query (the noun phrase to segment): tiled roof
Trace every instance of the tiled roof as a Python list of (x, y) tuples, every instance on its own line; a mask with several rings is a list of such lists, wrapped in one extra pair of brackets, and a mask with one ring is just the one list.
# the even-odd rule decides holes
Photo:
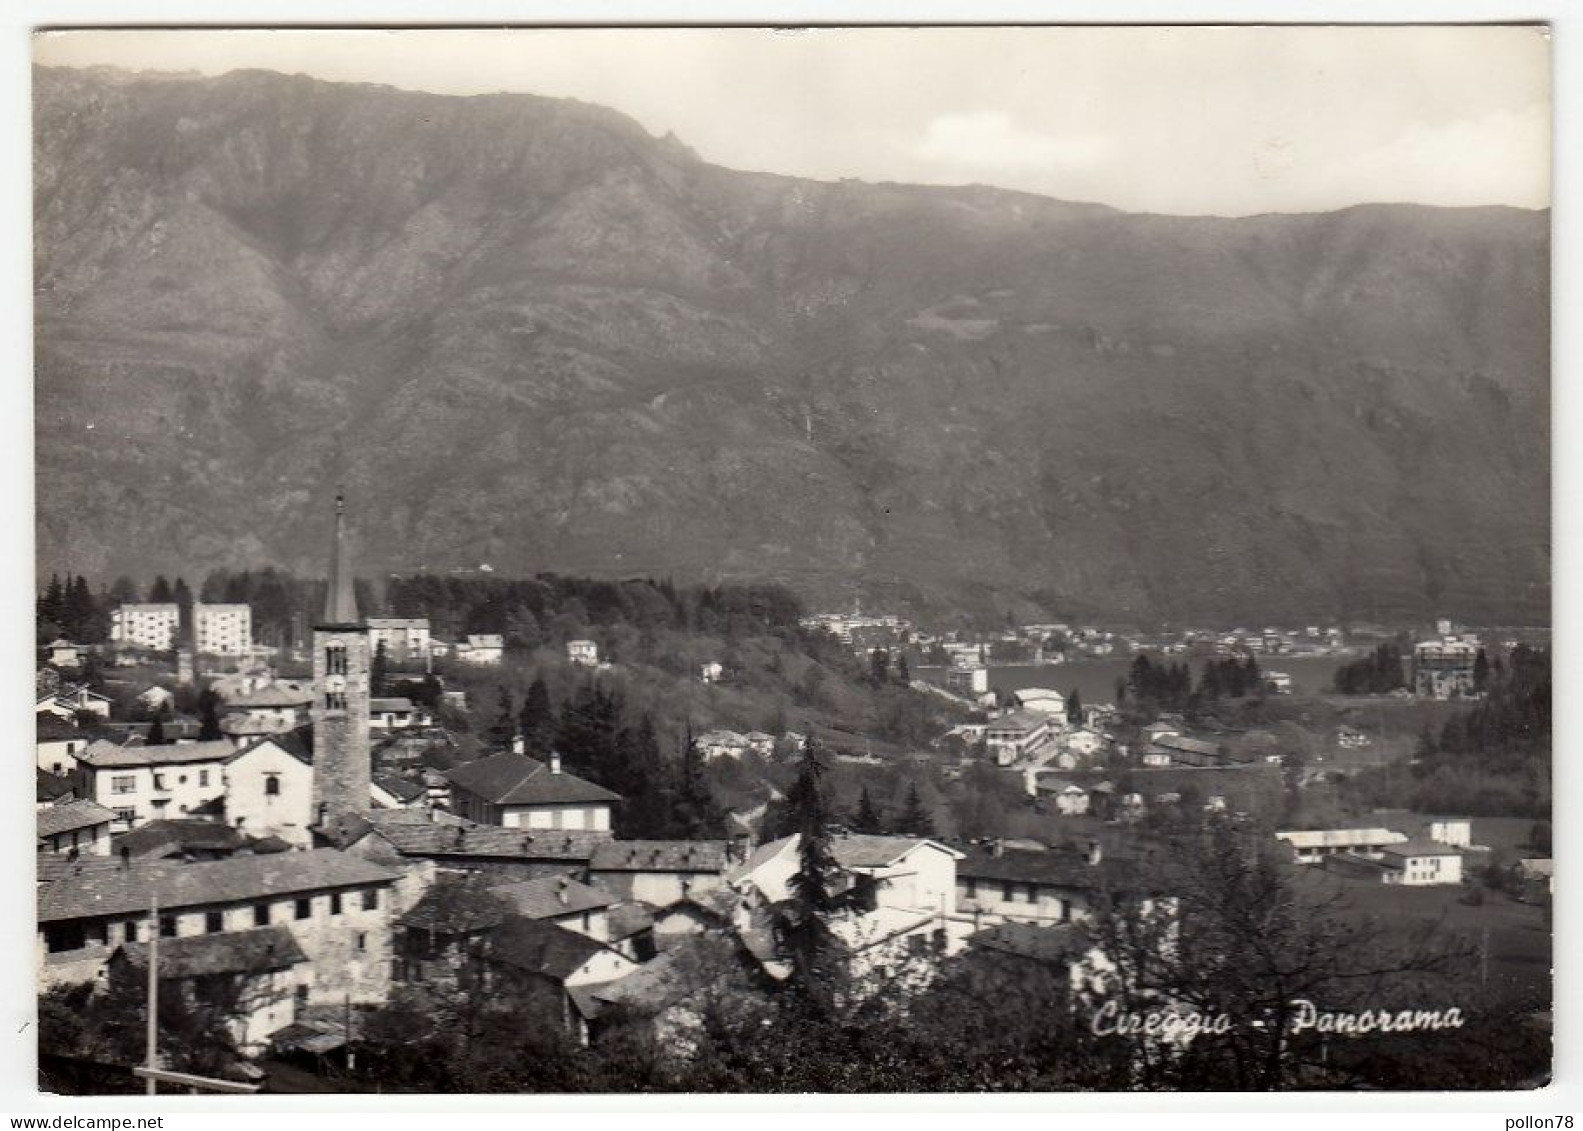
[(369, 708), (371, 713), (390, 712), (409, 712), (415, 709), (411, 700), (405, 697), (371, 698)]
[(677, 945), (643, 964), (625, 977), (592, 990), (591, 995), (603, 1004), (620, 1006), (644, 1015), (652, 1015), (719, 981), (721, 977), (738, 964), (736, 943), (728, 939), (712, 935), (695, 935), (679, 941)]
[(63, 833), (109, 823), (115, 820), (115, 813), (92, 800), (78, 800), (37, 811), (37, 836), (41, 839)]
[(97, 768), (128, 768), (157, 765), (171, 765), (223, 760), (228, 758), (237, 750), (230, 740), (221, 740), (149, 746), (120, 746), (104, 740), (97, 740), (76, 756), (79, 761)]
[(187, 819), (161, 819), (151, 821), (133, 830), (116, 837), (112, 843), (112, 855), (117, 855), (124, 847), (136, 858), (166, 847), (202, 851), (234, 851), (247, 844), (247, 838), (239, 831), (218, 821)]
[(597, 846), (590, 862), (590, 871), (630, 872), (723, 872), (728, 864), (727, 842), (711, 840), (612, 840)]
[(448, 781), (489, 802), (498, 805), (528, 805), (561, 803), (620, 802), (620, 796), (602, 787), (567, 773), (556, 773), (543, 763), (523, 755), (507, 752), (465, 763), (446, 772)]
[(1007, 954), (1039, 961), (1059, 961), (1080, 957), (1090, 948), (1082, 931), (1070, 924), (1063, 924), (1047, 926), (1009, 922), (977, 932), (970, 938), (970, 947)]
[(502, 924), (512, 912), (509, 904), (474, 878), (437, 882), (399, 921), (403, 927), (449, 934), (472, 934)]
[(1028, 710), (1018, 710), (991, 720), (987, 725), (990, 731), (1012, 729), (1027, 731), (1049, 726), (1049, 717), (1045, 713)]
[(493, 887), (490, 892), (510, 906), (517, 914), (533, 919), (547, 919), (608, 907), (617, 902), (617, 897), (567, 876), (545, 876), (536, 879)]
[(383, 774), (373, 776), (373, 783), (400, 801), (411, 801), (425, 793), (425, 788), (421, 784), (393, 775)]
[(481, 952), (488, 961), (562, 981), (574, 973), (593, 956), (606, 949), (603, 944), (550, 922), (511, 916), (489, 932)]
[[(160, 940), (158, 962), (160, 979), (181, 979), (223, 974), (257, 973), (285, 969), (308, 960), (290, 931), (282, 924), (236, 932), (225, 932)], [(118, 951), (136, 967), (146, 967), (148, 947), (145, 943), (126, 943)]]
[(50, 713), (41, 713), (36, 715), (36, 742), (56, 740), (74, 740), (89, 737), (89, 733), (70, 722)]
[(76, 787), (70, 778), (60, 775), (56, 775), (44, 770), (36, 768), (36, 801), (40, 803), (52, 802), (75, 792)]
[(1102, 851), (1099, 865), (1090, 864), (1085, 852), (1065, 846), (1047, 851), (1007, 849), (1000, 854), (973, 854), (956, 861), (957, 879), (1038, 883), (1071, 888), (1089, 889), (1124, 880), (1130, 864)]
[(234, 762), (266, 744), (272, 745), (308, 765), (312, 764), (311, 751), (295, 731), (291, 731), (250, 739), (237, 748), (227, 761)]
[(152, 895), (165, 910), (248, 901), (346, 887), (388, 883), (397, 878), (393, 872), (333, 849), (317, 850), (258, 856), (239, 856), (217, 861), (180, 864), (160, 863), (66, 872), (38, 893), (38, 920), (42, 923), (86, 918), (146, 913)]
[(847, 869), (885, 868), (921, 845), (930, 844), (956, 856), (961, 854), (926, 838), (850, 834), (831, 837), (831, 850), (838, 864)]
[(608, 931), (612, 940), (623, 940), (653, 927), (654, 919), (654, 908), (640, 901), (632, 901), (613, 905), (608, 912)]
[[(609, 839), (609, 834), (580, 831), (567, 832), (543, 830), (534, 832), (462, 822), (456, 823), (388, 823), (376, 820), (371, 822), (374, 831), (405, 856), (440, 856), (487, 857), (527, 860), (589, 861), (597, 845)], [(381, 816), (390, 811), (376, 811)]]
[(1422, 837), (1415, 837), (1402, 842), (1383, 846), (1380, 850), (1383, 854), (1405, 857), (1428, 856), (1463, 856), (1461, 849)]
[(264, 709), (305, 706), (311, 703), (313, 697), (311, 691), (294, 687), (278, 682), (273, 682), (227, 699), (225, 703), (226, 709)]

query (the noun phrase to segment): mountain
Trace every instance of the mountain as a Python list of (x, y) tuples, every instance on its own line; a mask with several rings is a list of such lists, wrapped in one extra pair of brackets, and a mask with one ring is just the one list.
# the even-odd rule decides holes
[(364, 572), (462, 567), (783, 580), (816, 601), (876, 602), (1155, 621), (1454, 616), (1477, 623), (1541, 623), (1549, 619), (1548, 213), (1387, 205), (1238, 219), (1139, 215), (1001, 190), (814, 181), (721, 169), (607, 108), (519, 94), (452, 97), (249, 71), (213, 79), (43, 68), (35, 73), (38, 566), (107, 577), (266, 563), (322, 571), (331, 493), (346, 484)]

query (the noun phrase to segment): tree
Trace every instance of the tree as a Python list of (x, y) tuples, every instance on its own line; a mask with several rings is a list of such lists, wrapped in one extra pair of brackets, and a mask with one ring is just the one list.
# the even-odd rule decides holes
[(1490, 666), (1488, 658), (1483, 648), (1479, 648), (1476, 655), (1473, 670), (1474, 691), (1481, 694), (1487, 690), (1490, 676)]
[(1067, 698), (1066, 707), (1067, 722), (1074, 726), (1081, 725), (1083, 718), (1083, 707), (1080, 690), (1074, 687)]
[[(1098, 892), (1090, 925), (1095, 943), (1114, 966), (1091, 1001), (1129, 1014), (1175, 1005), (1207, 1017), (1227, 1015), (1233, 1022), (1223, 1034), (1199, 1037), (1177, 1056), (1140, 1045), (1139, 1088), (1166, 1088), (1188, 1086), (1241, 1090), (1267, 1090), (1336, 1083), (1328, 1063), (1336, 1051), (1321, 1033), (1296, 1025), (1304, 1001), (1330, 1012), (1418, 1009), (1453, 994), (1471, 952), (1463, 940), (1443, 937), (1431, 923), (1418, 930), (1381, 922), (1352, 909), (1335, 880), (1313, 870), (1292, 869), (1278, 858), (1271, 830), (1218, 817), (1181, 832), (1149, 860), (1133, 891)], [(1142, 900), (1145, 890), (1170, 893), (1169, 899)], [(1376, 1038), (1362, 1037), (1356, 1052)]]
[(555, 716), (548, 688), (542, 676), (537, 676), (529, 686), (518, 719), (519, 731), (529, 752), (547, 752), (555, 741)]
[(164, 575), (157, 575), (148, 593), (148, 603), (165, 604), (172, 603), (174, 599), (173, 591), (170, 583)]
[(839, 870), (833, 852), (829, 828), (830, 818), (823, 782), (826, 769), (819, 743), (811, 736), (803, 748), (796, 779), (785, 795), (788, 814), (798, 836), (798, 868), (789, 881), (791, 898), (778, 917), (780, 941), (792, 967), (791, 986), (803, 1006), (816, 1015), (827, 1015), (834, 1006), (838, 990), (835, 984), (837, 966), (826, 921), (839, 904), (833, 887)]
[(158, 746), (166, 743), (166, 737), (164, 723), (165, 708), (161, 707), (153, 719), (146, 736), (146, 743), (150, 746)]
[(862, 787), (858, 805), (853, 817), (853, 827), (856, 832), (868, 834), (881, 834), (885, 831), (883, 821), (873, 801), (868, 785)]
[(870, 652), (870, 682), (876, 687), (882, 686), (889, 681), (890, 656), (886, 649), (875, 649)]
[(931, 837), (935, 835), (934, 821), (919, 792), (916, 780), (909, 785), (902, 813), (896, 823), (896, 831), (910, 836)]
[(906, 655), (898, 652), (895, 663), (897, 682), (904, 686), (911, 686), (911, 681), (910, 667)]
[(725, 833), (725, 814), (709, 787), (703, 772), (703, 761), (689, 720), (681, 745), (679, 781), (676, 804), (675, 821), (679, 836), (686, 839), (722, 837)]
[(220, 696), (211, 688), (206, 688), (200, 693), (199, 702), (200, 728), (197, 737), (201, 741), (211, 741), (220, 739), (223, 735), (220, 725), (219, 714)]
[(370, 686), (372, 698), (383, 698), (389, 696), (389, 660), (386, 642), (382, 637), (377, 643), (370, 667)]
[(517, 733), (516, 711), (511, 693), (508, 688), (501, 686), (498, 691), (496, 719), (489, 729), (488, 734), (493, 743), (501, 748), (509, 750)]

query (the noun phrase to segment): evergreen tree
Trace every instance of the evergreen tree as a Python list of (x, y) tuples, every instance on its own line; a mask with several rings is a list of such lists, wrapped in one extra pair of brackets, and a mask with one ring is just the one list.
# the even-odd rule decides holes
[(1488, 658), (1483, 648), (1479, 648), (1476, 655), (1473, 670), (1474, 692), (1482, 694), (1488, 689), (1490, 675), (1490, 666)]
[(1079, 689), (1074, 687), (1067, 698), (1066, 707), (1067, 722), (1074, 726), (1082, 725), (1083, 717), (1083, 706)]
[(725, 812), (717, 801), (704, 776), (702, 759), (689, 720), (681, 748), (679, 784), (676, 809), (676, 823), (679, 837), (692, 839), (717, 838), (725, 836)]
[(148, 746), (158, 746), (167, 743), (163, 721), (165, 712), (163, 706), (156, 715), (147, 733), (146, 742)]
[(157, 575), (149, 591), (148, 598), (148, 603), (163, 604), (172, 603), (174, 598), (170, 582), (162, 575)]
[(545, 752), (554, 744), (556, 726), (554, 712), (547, 685), (541, 676), (534, 679), (528, 690), (518, 719), (520, 732), (529, 752)]
[(210, 741), (219, 739), (224, 736), (220, 726), (219, 713), (220, 698), (217, 693), (210, 688), (205, 688), (200, 694), (199, 703), (200, 727), (197, 738), (202, 741)]
[(875, 649), (870, 652), (870, 681), (875, 687), (882, 686), (888, 681), (890, 662), (889, 653), (884, 649)]
[(139, 591), (134, 581), (125, 574), (117, 577), (112, 584), (108, 595), (109, 603), (113, 606), (119, 606), (125, 604), (139, 603)]
[(897, 832), (910, 836), (931, 837), (935, 835), (934, 820), (923, 802), (916, 783), (912, 782), (909, 786), (903, 811), (897, 822)]
[(853, 817), (853, 827), (856, 832), (867, 834), (881, 834), (885, 831), (883, 821), (874, 803), (868, 785), (862, 787), (858, 805)]
[(789, 881), (791, 897), (778, 916), (780, 944), (792, 968), (789, 988), (795, 1003), (817, 1015), (826, 1015), (834, 1007), (839, 960), (835, 958), (826, 921), (839, 905), (834, 886), (838, 871), (829, 832), (830, 817), (822, 781), (826, 768), (817, 742), (810, 738), (801, 755), (797, 777), (785, 796), (787, 814), (798, 835), (798, 868)]
[(371, 696), (375, 698), (384, 698), (389, 696), (389, 660), (386, 642), (382, 637), (378, 642), (371, 662), (370, 675)]
[(911, 682), (910, 668), (905, 654), (897, 653), (896, 662), (897, 682), (904, 686), (910, 686)]
[(498, 691), (498, 708), (496, 720), (490, 727), (488, 733), (492, 742), (501, 748), (509, 750), (517, 730), (514, 703), (509, 689), (503, 686)]

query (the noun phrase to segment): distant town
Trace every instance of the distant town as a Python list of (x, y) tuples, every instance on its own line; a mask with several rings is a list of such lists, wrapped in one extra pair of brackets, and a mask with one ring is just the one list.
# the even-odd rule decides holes
[[(1339, 948), (1406, 947), (1420, 929), (1450, 930), (1423, 963), (1404, 956), (1400, 971), (1477, 970), (1476, 1025), (1512, 1023), (1546, 1042), (1549, 982), (1548, 665), (1543, 639), (1514, 630), (1331, 624), (1141, 634), (1051, 621), (983, 633), (933, 632), (896, 614), (804, 611), (782, 590), (478, 576), (393, 582), (379, 616), (353, 574), (345, 510), (337, 501), (326, 582), (217, 575), (196, 598), (183, 581), (95, 592), (82, 577), (54, 578), (40, 596), (36, 748), (41, 1072), (54, 1090), (137, 1090), (149, 1071), (215, 1091), (703, 1087), (749, 1021), (801, 1042), (832, 1017), (904, 1009), (930, 1047), (954, 1048), (964, 992), (979, 1018), (1032, 991), (1056, 995), (1056, 1014), (1018, 1020), (1023, 1057), (1056, 1029), (1083, 1044), (1082, 1004), (1128, 994), (1180, 1010), (1190, 985), (1147, 982), (1128, 949), (1170, 955), (1213, 870), (1193, 853), (1267, 861), (1294, 940), (1314, 923), (1356, 923)], [(1091, 1086), (1116, 1074), (1183, 1071), (1195, 1050), (1184, 1041), (1036, 1058), (1009, 1084)], [(1367, 1072), (1360, 1059), (1294, 1043), (1279, 1085), (1312, 1085)], [(781, 1079), (751, 1056), (717, 1087), (832, 1086), (819, 1051), (808, 1050), (807, 1075)], [(524, 1025), (548, 1062), (480, 1065), (455, 1026), (520, 1057)], [(298, 597), (318, 602), (306, 640), (288, 639)], [(160, 986), (158, 1046), (144, 1047), (150, 979)], [(255, 606), (270, 608), (272, 641), (261, 641)], [(1285, 670), (1323, 660), (1326, 679)], [(1488, 1068), (1516, 1080), (1533, 1065)]]

